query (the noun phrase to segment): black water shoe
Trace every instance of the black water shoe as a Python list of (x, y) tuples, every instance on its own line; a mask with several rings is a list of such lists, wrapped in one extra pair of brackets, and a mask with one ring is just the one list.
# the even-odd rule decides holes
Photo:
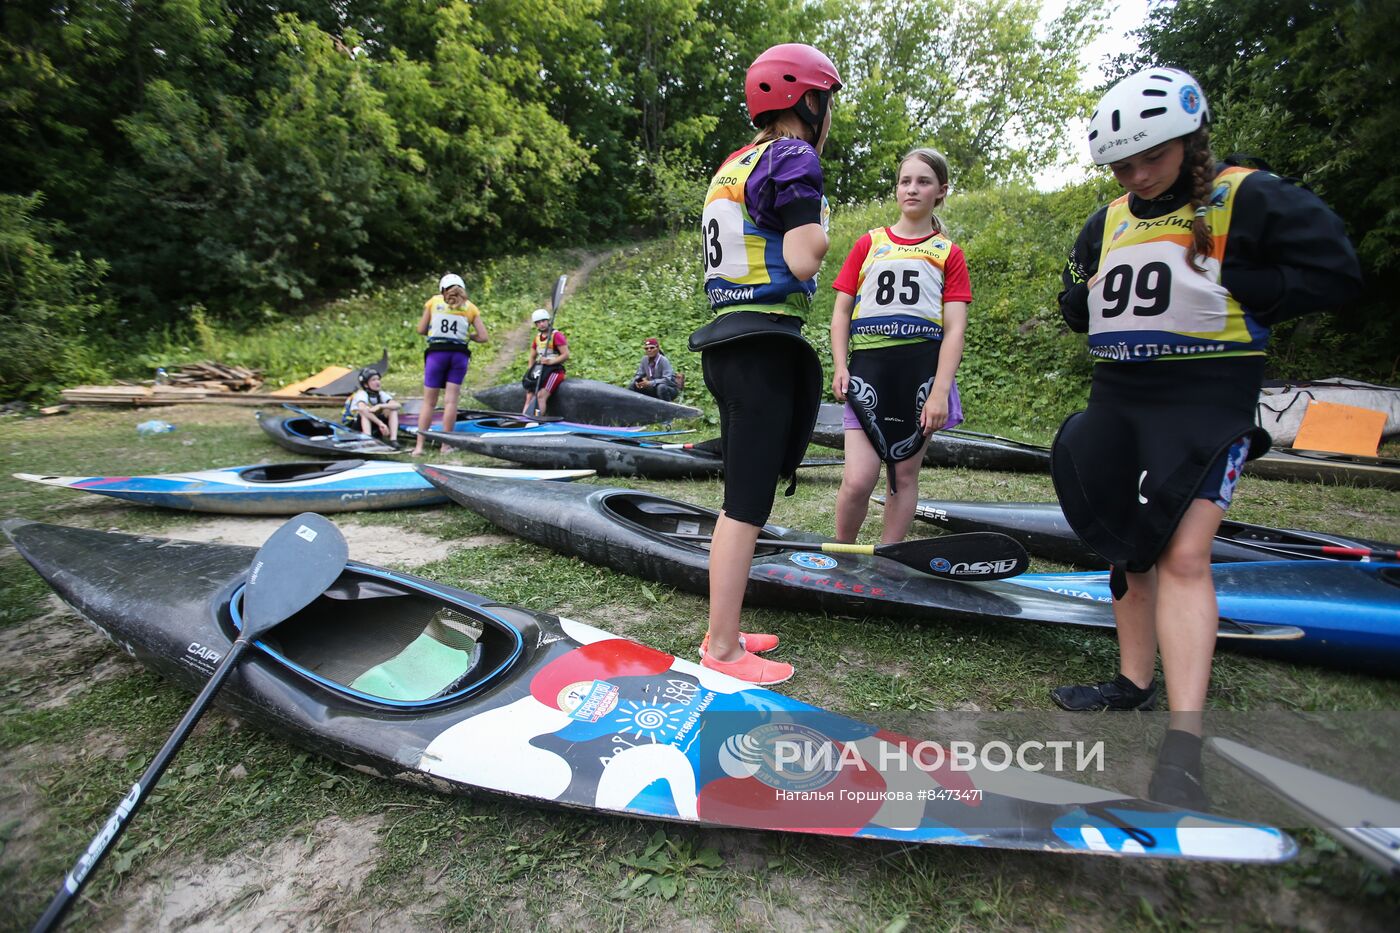
[(1173, 807), (1202, 811), (1210, 810), (1210, 801), (1205, 791), (1201, 751), (1202, 743), (1199, 736), (1181, 730), (1168, 730), (1159, 751), (1157, 764), (1148, 789), (1147, 799)]
[(1050, 692), (1052, 700), (1061, 708), (1070, 711), (1134, 710), (1152, 710), (1155, 706), (1159, 690), (1155, 679), (1149, 687), (1145, 689), (1139, 687), (1121, 673), (1112, 681), (1091, 685), (1071, 685), (1054, 688)]

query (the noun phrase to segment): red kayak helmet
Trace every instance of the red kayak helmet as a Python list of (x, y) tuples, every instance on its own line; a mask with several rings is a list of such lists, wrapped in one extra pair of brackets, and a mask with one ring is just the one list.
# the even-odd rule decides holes
[[(829, 105), (831, 93), (841, 89), (842, 82), (836, 67), (826, 55), (812, 46), (799, 43), (789, 43), (773, 46), (758, 56), (748, 70), (745, 82), (746, 103), (752, 121), (757, 128), (767, 125), (782, 111), (793, 109), (814, 129), (819, 129)], [(803, 103), (802, 97), (809, 90), (820, 91), (822, 100), (819, 110), (814, 112)]]

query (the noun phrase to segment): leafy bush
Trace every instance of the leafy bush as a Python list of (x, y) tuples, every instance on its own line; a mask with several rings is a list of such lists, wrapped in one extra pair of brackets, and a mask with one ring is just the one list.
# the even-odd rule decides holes
[(65, 259), (55, 255), (50, 245), (56, 234), (55, 225), (36, 217), (41, 198), (0, 194), (0, 314), (5, 322), (7, 350), (0, 354), (0, 398), (33, 397), (52, 393), (59, 384), (101, 380), (106, 375), (92, 345), (104, 340), (125, 323), (114, 319), (111, 305), (100, 289), (107, 268), (100, 261), (88, 262), (79, 254)]

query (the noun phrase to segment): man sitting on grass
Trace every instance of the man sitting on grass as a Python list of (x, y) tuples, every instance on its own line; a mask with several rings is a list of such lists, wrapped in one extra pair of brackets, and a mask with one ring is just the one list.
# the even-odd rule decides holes
[(680, 393), (680, 378), (665, 355), (660, 352), (658, 338), (647, 338), (644, 343), (644, 355), (639, 363), (630, 389), (664, 401), (674, 401)]

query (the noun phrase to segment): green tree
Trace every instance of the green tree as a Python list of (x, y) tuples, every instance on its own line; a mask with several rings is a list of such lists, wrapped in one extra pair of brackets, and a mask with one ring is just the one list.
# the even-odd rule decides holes
[(865, 200), (885, 194), (893, 182), (895, 158), (913, 145), (932, 144), (949, 157), (957, 186), (967, 188), (1022, 179), (1059, 155), (1061, 125), (1086, 110), (1090, 96), (1078, 90), (1080, 50), (1100, 31), (1104, 15), (1102, 0), (1076, 0), (1039, 32), (1036, 25), (1040, 5), (1034, 0), (872, 0), (864, 4), (832, 4), (817, 44), (832, 50), (847, 85), (835, 114), (829, 152), (829, 191), (844, 201)]

